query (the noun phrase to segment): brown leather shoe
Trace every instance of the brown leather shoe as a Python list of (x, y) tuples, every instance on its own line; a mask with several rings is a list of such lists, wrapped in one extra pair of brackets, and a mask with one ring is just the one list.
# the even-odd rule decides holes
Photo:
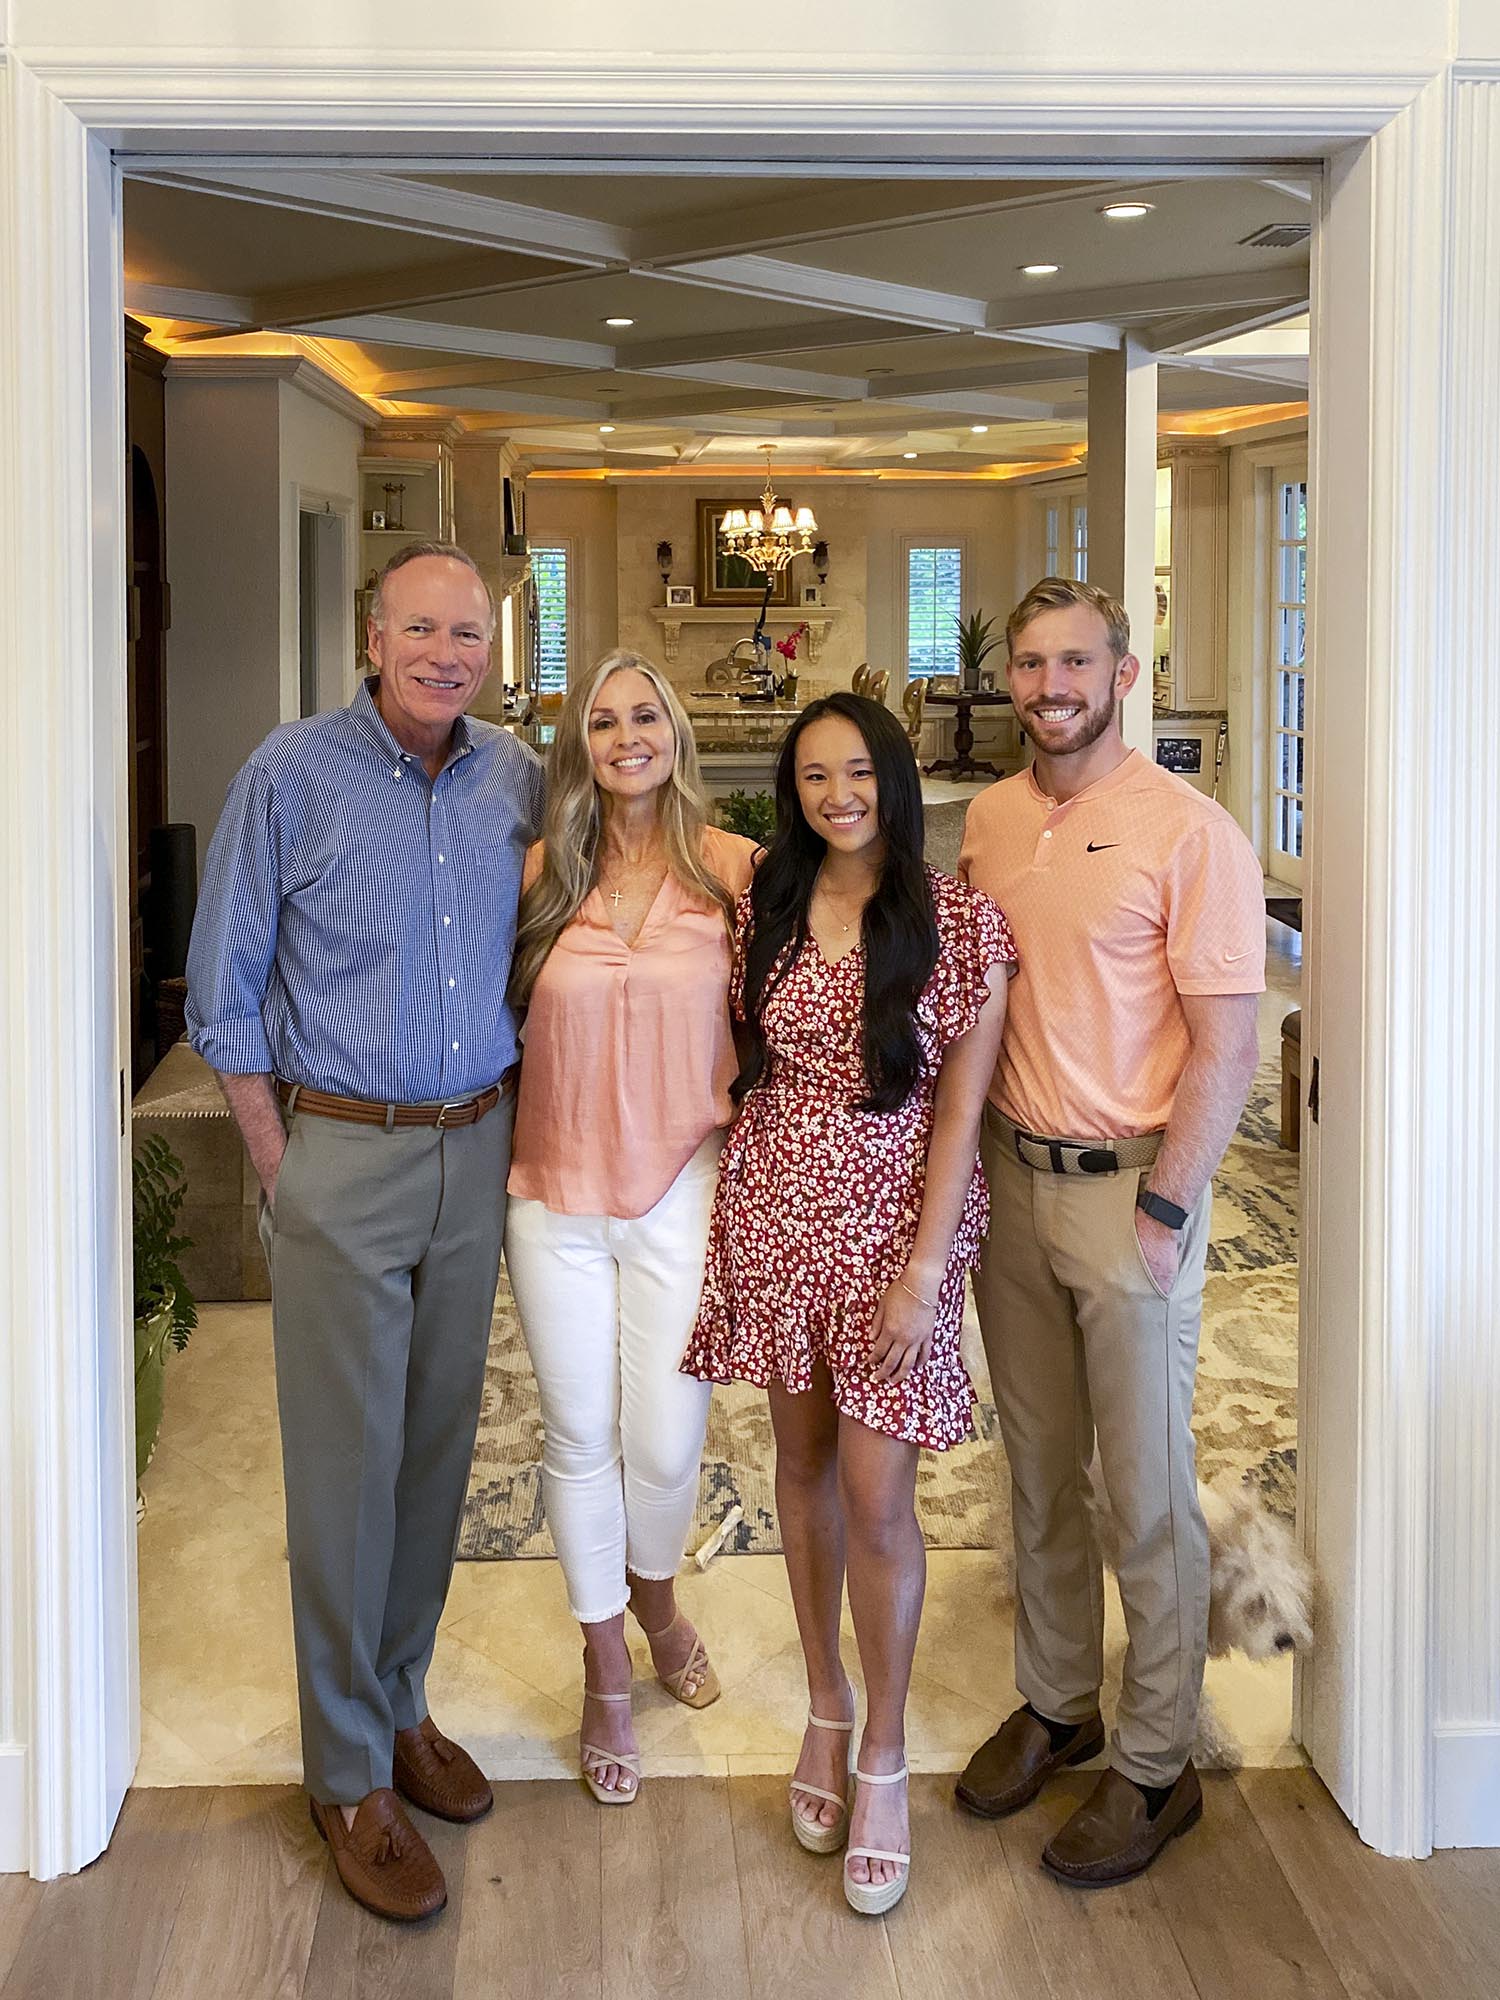
[(1200, 1819), (1204, 1801), (1195, 1767), (1189, 1761), (1155, 1818), (1148, 1817), (1147, 1803), (1139, 1787), (1112, 1768), (1105, 1772), (1091, 1795), (1068, 1820), (1043, 1851), (1042, 1862), (1057, 1877), (1080, 1886), (1107, 1886), (1124, 1881), (1146, 1870), (1170, 1839), (1186, 1832)]
[(956, 1785), (956, 1797), (968, 1810), (987, 1818), (1002, 1818), (1034, 1800), (1048, 1778), (1065, 1766), (1085, 1761), (1103, 1749), (1106, 1735), (1098, 1712), (1083, 1722), (1054, 1752), (1048, 1730), (1024, 1706), (1016, 1712), (974, 1753)]
[(437, 1817), (460, 1823), (474, 1822), (493, 1809), (494, 1791), (468, 1752), (441, 1734), (429, 1715), (419, 1726), (397, 1732), (394, 1739), (393, 1786), (408, 1800)]
[(310, 1799), (311, 1821), (328, 1843), (341, 1882), (352, 1898), (375, 1914), (394, 1921), (416, 1922), (443, 1908), (447, 1899), (446, 1883), (434, 1856), (390, 1789), (374, 1790), (359, 1803), (352, 1827), (346, 1828), (340, 1806)]

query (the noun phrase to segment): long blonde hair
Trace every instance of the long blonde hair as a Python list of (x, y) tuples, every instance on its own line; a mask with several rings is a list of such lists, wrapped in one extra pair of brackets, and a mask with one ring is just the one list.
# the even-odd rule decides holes
[(524, 1007), (556, 939), (577, 913), (597, 882), (602, 813), (588, 734), (590, 714), (606, 681), (617, 672), (635, 671), (650, 681), (673, 728), (674, 769), (657, 794), (657, 808), (669, 870), (690, 894), (722, 910), (727, 927), (732, 925), (735, 900), (702, 859), (702, 836), (710, 814), (689, 717), (662, 672), (644, 656), (618, 648), (606, 653), (586, 679), (570, 689), (559, 714), (547, 763), (547, 791), (541, 872), (521, 899), (511, 977), (511, 1000)]

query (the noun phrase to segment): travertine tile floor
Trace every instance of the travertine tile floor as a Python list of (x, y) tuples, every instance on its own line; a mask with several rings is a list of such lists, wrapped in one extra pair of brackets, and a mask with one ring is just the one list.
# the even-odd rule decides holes
[[(171, 1364), (163, 1439), (143, 1485), (149, 1507), (139, 1537), (142, 1734), (137, 1784), (152, 1786), (294, 1781), (300, 1769), (268, 1306), (207, 1306), (189, 1350)], [(491, 1777), (566, 1776), (575, 1769), (580, 1647), (552, 1561), (458, 1564), (429, 1682), (432, 1710), (446, 1729), (471, 1746)], [(719, 1558), (704, 1575), (688, 1569), (681, 1596), (709, 1643), (726, 1693), (711, 1710), (688, 1712), (653, 1682), (645, 1645), (637, 1639), (637, 1720), (648, 1771), (668, 1775), (754, 1774), (788, 1769), (800, 1737), (806, 1697), (783, 1563), (778, 1556)], [(986, 1551), (935, 1551), (930, 1557), (928, 1594), (908, 1715), (911, 1761), (916, 1770), (956, 1770), (1015, 1702), (1009, 1605), (999, 1598), (995, 1563)], [(1234, 1659), (1209, 1663), (1208, 1686), (1222, 1724), (1252, 1766), (1299, 1761), (1291, 1739), (1291, 1662), (1256, 1665)], [(1295, 1002), (1301, 939), (1273, 924), (1273, 984), (1261, 1011), (1264, 1054), (1276, 1052), (1281, 1015)], [(1113, 1658), (1124, 1647), (1123, 1625), (1111, 1585), (1108, 1644)], [(850, 1668), (857, 1659), (846, 1618)]]

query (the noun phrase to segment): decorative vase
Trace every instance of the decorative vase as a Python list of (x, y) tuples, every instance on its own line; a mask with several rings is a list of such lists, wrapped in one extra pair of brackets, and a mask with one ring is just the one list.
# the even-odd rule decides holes
[(176, 1296), (169, 1294), (155, 1312), (134, 1324), (135, 1362), (136, 1472), (137, 1482), (142, 1477), (154, 1453), (163, 1418), (165, 1374), (168, 1342)]
[(980, 668), (976, 666), (964, 666), (961, 671), (960, 680), (961, 691), (967, 693), (977, 693), (980, 689)]

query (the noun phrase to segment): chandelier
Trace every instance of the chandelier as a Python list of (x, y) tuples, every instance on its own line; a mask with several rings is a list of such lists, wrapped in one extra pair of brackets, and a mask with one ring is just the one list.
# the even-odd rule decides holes
[(721, 519), (719, 531), (723, 552), (741, 557), (751, 569), (773, 579), (799, 554), (810, 552), (818, 530), (813, 511), (805, 505), (797, 508), (794, 516), (790, 507), (779, 501), (772, 486), (771, 461), (775, 446), (765, 445), (759, 448), (767, 457), (766, 483), (760, 508), (730, 508)]

